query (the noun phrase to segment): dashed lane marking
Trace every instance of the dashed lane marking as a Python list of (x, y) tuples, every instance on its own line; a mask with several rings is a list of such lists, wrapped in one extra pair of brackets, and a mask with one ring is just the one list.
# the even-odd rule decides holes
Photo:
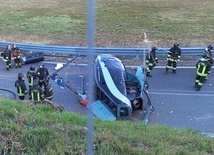
[(199, 93), (195, 91), (190, 92), (192, 91), (166, 91), (160, 90), (156, 91), (150, 90), (149, 92), (150, 94), (161, 95), (169, 95), (184, 96), (195, 96), (210, 97), (214, 97), (214, 91), (202, 91)]

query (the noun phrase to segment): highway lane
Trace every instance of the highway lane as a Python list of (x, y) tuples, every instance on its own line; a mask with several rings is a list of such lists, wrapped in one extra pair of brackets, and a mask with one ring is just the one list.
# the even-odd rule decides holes
[(149, 78), (148, 79), (150, 86), (150, 90), (149, 88), (151, 99), (155, 107), (155, 111), (152, 114), (150, 118), (150, 124), (156, 124), (167, 125), (171, 127), (177, 128), (184, 127), (202, 131), (208, 133), (214, 133), (214, 110), (213, 112), (214, 106), (214, 84), (213, 71), (208, 80), (202, 87), (201, 91), (195, 91), (194, 88), (195, 68), (186, 68), (178, 69), (176, 75), (171, 73), (165, 74), (165, 68), (159, 69), (155, 69), (152, 71), (153, 77)]
[[(214, 114), (213, 110), (214, 108), (214, 83), (213, 72), (212, 72), (208, 81), (202, 87), (201, 91), (197, 92), (194, 89), (195, 68), (178, 68), (177, 74), (173, 74), (170, 72), (167, 74), (164, 73), (165, 69), (157, 66), (151, 73), (154, 77), (148, 78), (149, 84), (149, 91), (152, 102), (155, 108), (155, 111), (151, 113), (148, 125), (149, 124), (167, 125), (173, 128), (182, 128), (184, 127), (203, 132), (210, 133), (214, 134), (214, 120), (213, 122)], [(72, 111), (81, 114), (85, 115), (87, 107), (79, 104), (78, 97), (74, 94), (67, 88), (62, 89), (58, 86), (52, 81), (55, 96), (53, 99), (53, 101), (64, 106), (68, 111)], [(4, 62), (0, 61), (0, 88), (7, 88), (12, 91), (16, 91), (14, 83), (17, 78), (17, 74), (21, 72), (25, 75), (28, 70), (32, 64), (27, 65), (23, 65), (23, 68), (19, 69), (12, 68), (10, 71), (6, 71)], [(74, 65), (70, 65), (58, 73), (68, 82), (68, 85), (77, 90), (79, 89), (80, 80), (79, 75), (83, 75), (87, 78), (87, 68), (78, 64)], [(54, 72), (55, 63), (51, 63), (46, 61), (44, 64), (49, 70), (51, 74)], [(133, 118), (141, 120), (143, 119), (143, 113), (138, 111), (133, 114)], [(38, 68), (38, 63), (34, 63), (35, 67)]]

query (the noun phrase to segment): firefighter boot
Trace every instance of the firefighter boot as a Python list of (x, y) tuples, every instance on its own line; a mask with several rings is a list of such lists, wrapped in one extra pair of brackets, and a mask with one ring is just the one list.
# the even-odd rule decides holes
[(200, 90), (202, 86), (198, 85), (198, 83), (195, 83), (195, 89), (196, 91), (200, 91)]
[(199, 91), (200, 91), (201, 87), (198, 87), (194, 90)]
[(167, 74), (169, 69), (167, 67), (165, 73)]
[(148, 77), (152, 77), (152, 74), (151, 76), (149, 72), (147, 72), (146, 76)]

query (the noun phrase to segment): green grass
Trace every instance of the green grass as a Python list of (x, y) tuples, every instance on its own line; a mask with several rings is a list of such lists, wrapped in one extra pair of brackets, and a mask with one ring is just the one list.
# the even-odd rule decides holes
[[(182, 46), (205, 46), (213, 43), (214, 21), (213, 8), (214, 10), (213, 0), (205, 0), (201, 1), (197, 0), (182, 0), (178, 1), (174, 0), (96, 0), (96, 46), (129, 46), (133, 47), (142, 46), (142, 42), (145, 32), (149, 39), (155, 41), (151, 44), (159, 46), (171, 46), (175, 40), (179, 40)], [(8, 41), (52, 44), (78, 46), (82, 46), (87, 45), (86, 36), (87, 38), (87, 1), (83, 0), (68, 0), (43, 1), (42, 3), (38, 0), (31, 1), (21, 0), (20, 1), (10, 0), (6, 1), (0, 0), (1, 4), (0, 9), (0, 39)]]
[[(77, 114), (65, 111), (61, 113), (52, 110), (51, 107), (44, 105), (35, 105), (30, 107), (29, 105), (17, 103), (13, 100), (6, 99), (1, 96), (0, 101), (0, 153), (5, 155), (10, 154), (67, 154), (78, 155), (87, 154), (87, 129), (86, 124), (87, 126), (86, 118)], [(98, 119), (94, 119), (94, 154), (99, 155), (140, 155), (144, 154), (175, 155), (210, 155), (214, 153), (214, 139), (202, 135), (198, 132), (187, 129), (173, 129), (166, 126), (145, 125), (143, 122), (118, 121), (102, 121)]]
[[(133, 47), (142, 46), (142, 41), (145, 32), (149, 39), (155, 41), (151, 44), (158, 46), (171, 46), (175, 40), (179, 40), (182, 46), (205, 46), (213, 43), (214, 21), (213, 8), (214, 10), (213, 0), (179, 0), (96, 0), (96, 46), (126, 46)], [(86, 122), (86, 118), (73, 113), (66, 112), (58, 113), (54, 111), (49, 107), (44, 105), (39, 105), (31, 107), (23, 104), (19, 104), (12, 100), (0, 98), (0, 154), (71, 154), (73, 155), (86, 154), (87, 133)], [(26, 0), (8, 0), (6, 1), (0, 0), (0, 40), (8, 41), (59, 45), (82, 46), (87, 45), (87, 4), (85, 0), (56, 0), (52, 1)], [(186, 129), (172, 129), (166, 126), (146, 126), (141, 122), (117, 121), (114, 122), (102, 121), (95, 119), (94, 125), (95, 129), (94, 136), (94, 152), (98, 155), (140, 155), (144, 154), (177, 155), (199, 155), (214, 154), (214, 140), (199, 134), (199, 132)]]

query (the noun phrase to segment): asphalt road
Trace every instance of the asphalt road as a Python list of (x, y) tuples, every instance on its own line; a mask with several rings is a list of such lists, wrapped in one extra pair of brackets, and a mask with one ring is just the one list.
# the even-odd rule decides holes
[(166, 74), (164, 73), (165, 69), (153, 69), (153, 77), (149, 78), (150, 88), (150, 93), (151, 99), (155, 107), (155, 111), (152, 114), (150, 118), (150, 124), (156, 124), (167, 125), (171, 127), (177, 128), (184, 127), (208, 133), (214, 133), (214, 79), (213, 77), (214, 73), (212, 72), (208, 80), (202, 87), (201, 91), (195, 91), (194, 88), (195, 68), (186, 68), (178, 69), (176, 75), (171, 73)]
[[(153, 77), (148, 78), (149, 84), (149, 92), (153, 106), (154, 105), (155, 110), (150, 115), (149, 122), (148, 124), (166, 125), (173, 128), (188, 128), (200, 131), (204, 133), (209, 133), (210, 135), (214, 135), (214, 89), (214, 77), (212, 72), (207, 82), (203, 86), (201, 90), (196, 92), (194, 89), (195, 67), (186, 68), (183, 66), (177, 70), (177, 74), (173, 74), (170, 72), (166, 75), (164, 65), (163, 67), (157, 66), (151, 73)], [(79, 104), (78, 97), (67, 88), (62, 89), (58, 86), (52, 81), (54, 91), (54, 95), (53, 101), (64, 106), (68, 111), (72, 111), (81, 114), (85, 115), (87, 107)], [(33, 64), (23, 65), (23, 68), (13, 68), (9, 71), (6, 71), (4, 62), (0, 59), (0, 89), (2, 88), (7, 89), (16, 93), (16, 89), (14, 85), (16, 79), (19, 72), (23, 73), (25, 76), (31, 65), (33, 65), (38, 69), (38, 63)], [(79, 90), (80, 86), (80, 80), (79, 75), (83, 75), (87, 78), (87, 68), (78, 64), (74, 65), (69, 65), (58, 73), (69, 83), (67, 84), (76, 90)], [(53, 62), (45, 61), (44, 64), (49, 69), (50, 75), (55, 71), (54, 67), (57, 65)], [(143, 119), (143, 113), (138, 111), (133, 114), (133, 118), (141, 120)], [(9, 98), (13, 98), (13, 95), (11, 93), (0, 90), (0, 94), (2, 94)]]

